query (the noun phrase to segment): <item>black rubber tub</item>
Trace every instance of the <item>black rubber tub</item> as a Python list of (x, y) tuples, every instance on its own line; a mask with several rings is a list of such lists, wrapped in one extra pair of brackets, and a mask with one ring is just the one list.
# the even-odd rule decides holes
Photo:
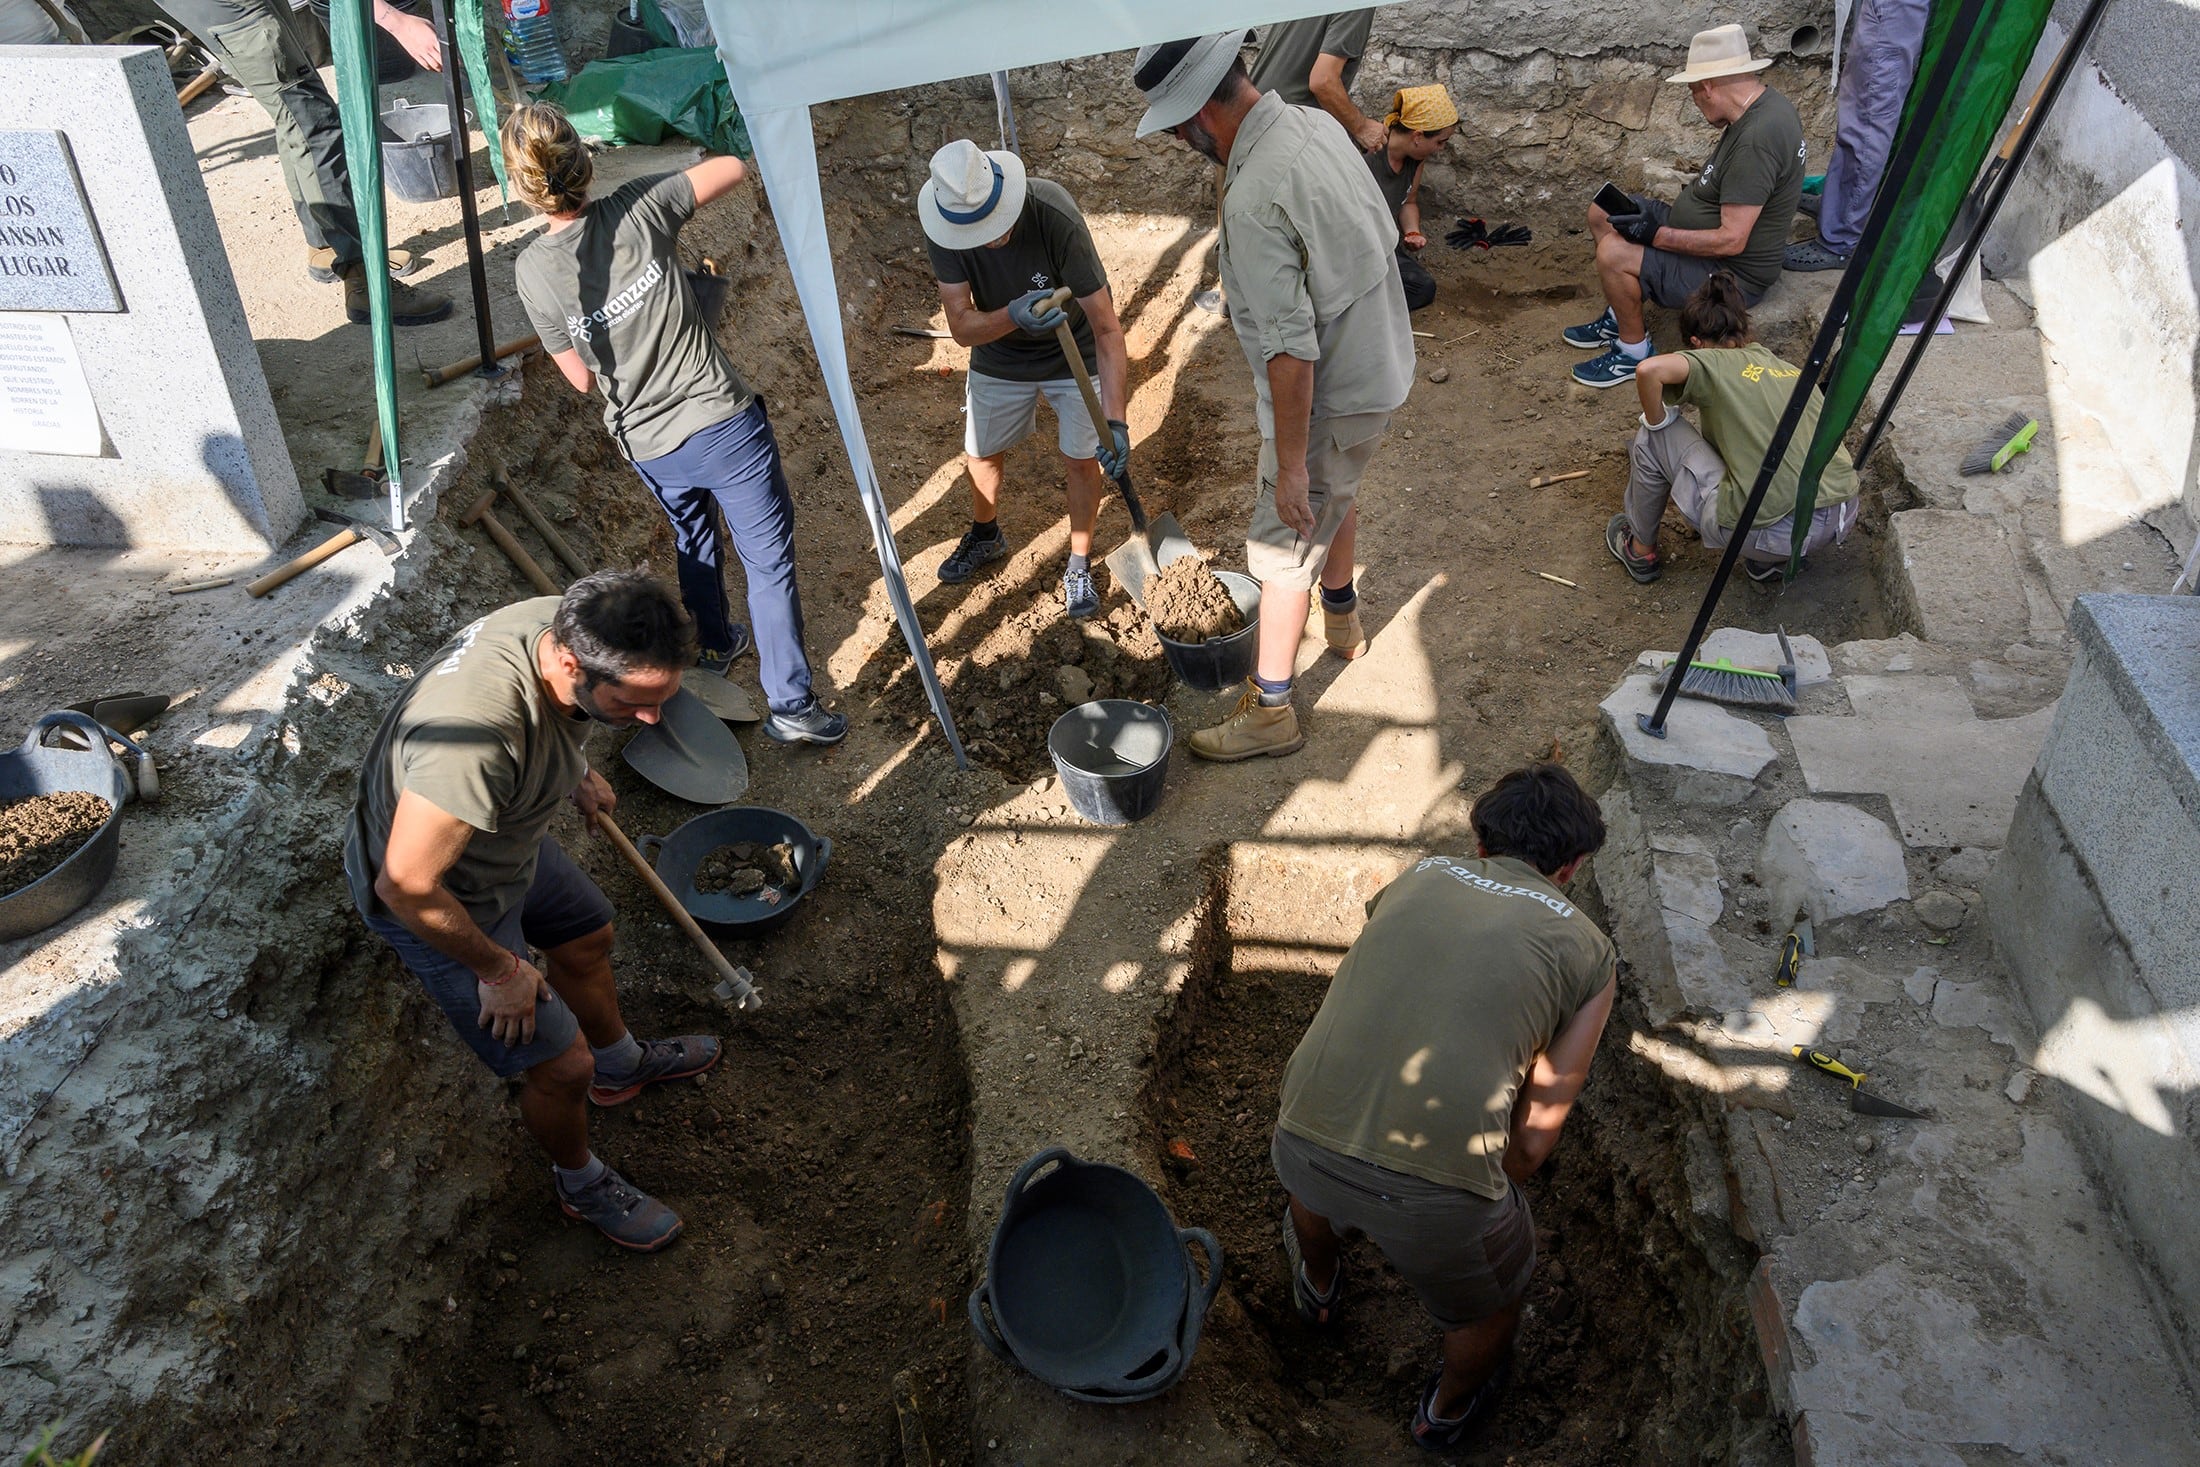
[[(765, 807), (733, 806), (695, 817), (663, 837), (644, 835), (635, 844), (650, 859), (657, 873), (696, 921), (708, 927), (749, 936), (766, 933), (786, 924), (799, 904), (817, 884), (830, 857), (831, 841), (813, 834), (803, 822), (787, 813)], [(767, 847), (783, 841), (793, 846), (798, 888), (772, 898), (763, 893), (699, 892), (694, 881), (702, 862), (720, 846), (745, 842)]]
[(1252, 673), (1257, 650), (1260, 585), (1248, 575), (1231, 571), (1214, 572), (1228, 591), (1245, 622), (1239, 631), (1198, 644), (1176, 642), (1155, 632), (1170, 667), (1186, 685), (1198, 691), (1217, 692), (1236, 687)]
[[(90, 793), (110, 802), (110, 816), (72, 856), (43, 877), (0, 898), (0, 941), (25, 936), (61, 921), (89, 902), (111, 878), (118, 858), (121, 814), (133, 786), (110, 751), (107, 731), (91, 717), (61, 709), (42, 716), (31, 727), (19, 749), (0, 756), (0, 805), (41, 796), (75, 792)], [(80, 730), (90, 746), (83, 750), (49, 747), (42, 742), (51, 730), (65, 726)]]

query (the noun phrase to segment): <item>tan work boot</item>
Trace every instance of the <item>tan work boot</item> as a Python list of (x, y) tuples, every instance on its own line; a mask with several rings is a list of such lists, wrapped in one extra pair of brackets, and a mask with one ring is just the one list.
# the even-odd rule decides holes
[(1214, 727), (1193, 732), (1187, 741), (1194, 755), (1215, 762), (1236, 762), (1263, 755), (1283, 757), (1300, 749), (1305, 741), (1291, 704), (1266, 708), (1259, 703), (1259, 689), (1249, 678), (1233, 715)]
[(1360, 621), (1357, 605), (1349, 612), (1341, 614), (1332, 611), (1325, 603), (1322, 608), (1325, 640), (1329, 649), (1347, 661), (1356, 659), (1367, 651), (1368, 642)]
[[(447, 297), (422, 290), (394, 280), (389, 283), (393, 325), (412, 326), (440, 321), (451, 314), (452, 304)], [(364, 324), (371, 320), (364, 268), (356, 263), (347, 267), (342, 276), (347, 317), (354, 323)]]
[[(307, 273), (314, 282), (323, 284), (336, 283), (340, 278), (334, 267), (335, 251), (330, 247), (309, 248)], [(387, 252), (389, 274), (394, 280), (409, 277), (420, 265), (420, 257), (405, 249), (391, 248)]]

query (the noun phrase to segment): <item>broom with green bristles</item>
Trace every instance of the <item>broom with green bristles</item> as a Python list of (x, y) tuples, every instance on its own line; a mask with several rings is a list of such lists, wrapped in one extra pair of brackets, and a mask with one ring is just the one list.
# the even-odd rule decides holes
[[(1783, 626), (1777, 633), (1783, 661), (1775, 672), (1739, 666), (1724, 657), (1709, 662), (1692, 660), (1682, 677), (1679, 693), (1683, 696), (1743, 707), (1769, 709), (1784, 714), (1797, 707), (1798, 677), (1793, 653)], [(1654, 690), (1662, 692), (1673, 671), (1670, 663), (1653, 684)]]

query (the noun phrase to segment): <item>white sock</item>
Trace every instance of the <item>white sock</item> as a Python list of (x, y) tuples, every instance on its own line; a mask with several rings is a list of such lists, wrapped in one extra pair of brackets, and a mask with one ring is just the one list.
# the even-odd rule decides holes
[(591, 1153), (581, 1168), (570, 1170), (554, 1164), (554, 1171), (559, 1188), (569, 1195), (576, 1193), (600, 1179), (607, 1169), (606, 1164)]
[(641, 1047), (629, 1030), (611, 1045), (599, 1048), (590, 1047), (597, 1073), (609, 1075), (630, 1075), (637, 1069), (643, 1058)]
[(1651, 353), (1650, 340), (1646, 333), (1643, 339), (1633, 342), (1620, 341), (1616, 343), (1619, 351), (1630, 359), (1638, 362), (1646, 359)]

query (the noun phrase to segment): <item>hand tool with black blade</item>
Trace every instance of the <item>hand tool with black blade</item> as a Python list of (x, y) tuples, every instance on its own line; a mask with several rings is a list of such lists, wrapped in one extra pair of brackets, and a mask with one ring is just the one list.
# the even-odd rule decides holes
[(1792, 1046), (1792, 1055), (1806, 1065), (1849, 1082), (1851, 1089), (1851, 1108), (1855, 1113), (1889, 1118), (1928, 1119), (1925, 1114), (1885, 1099), (1862, 1088), (1868, 1076), (1850, 1068), (1834, 1057), (1806, 1046)]

